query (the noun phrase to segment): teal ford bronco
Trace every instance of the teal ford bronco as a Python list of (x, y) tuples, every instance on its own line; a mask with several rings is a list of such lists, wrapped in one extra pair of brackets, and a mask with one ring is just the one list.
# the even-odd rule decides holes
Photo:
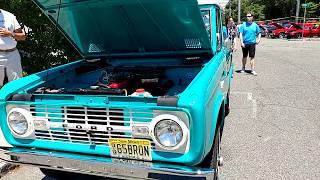
[(71, 173), (79, 173), (110, 177), (130, 179), (152, 179), (183, 178), (218, 179), (219, 165), (222, 160), (219, 151), (225, 116), (229, 113), (229, 102), (230, 86), (233, 70), (230, 52), (224, 45), (222, 11), (219, 5), (203, 3), (193, 0), (33, 0), (38, 6), (82, 55), (83, 59), (28, 76), (9, 83), (2, 88), (0, 94), (0, 149), (5, 155), (0, 158), (11, 163), (37, 166), (47, 175), (62, 177)]

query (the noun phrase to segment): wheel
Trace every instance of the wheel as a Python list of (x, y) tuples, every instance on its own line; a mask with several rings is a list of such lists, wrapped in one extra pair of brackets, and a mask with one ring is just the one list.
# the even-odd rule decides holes
[(296, 38), (300, 39), (302, 36), (299, 32), (297, 35), (296, 33)]
[(49, 177), (51, 177), (59, 180), (60, 179), (62, 180), (70, 178), (76, 174), (74, 173), (68, 172), (55, 170), (40, 168), (40, 171), (45, 175)]
[(219, 166), (222, 165), (220, 157), (220, 152), (221, 136), (221, 130), (219, 126), (219, 129), (217, 131), (214, 142), (213, 153), (211, 164), (210, 166), (211, 168), (216, 170), (216, 171), (215, 175), (214, 180), (217, 180), (219, 175)]
[(229, 115), (230, 111), (230, 99), (229, 95), (230, 93), (230, 89), (227, 94), (227, 96), (225, 108), (225, 117)]
[[(220, 154), (220, 149), (222, 133), (222, 126), (219, 124), (218, 123), (215, 131), (215, 135), (213, 145), (210, 151), (204, 159), (200, 165), (200, 167), (209, 168), (213, 169), (215, 171), (214, 180), (218, 180), (219, 178), (219, 167), (223, 165), (223, 159), (221, 155)], [(222, 125), (224, 122), (224, 116), (225, 118), (224, 112), (224, 108), (221, 108), (220, 112), (219, 113), (219, 118), (222, 118), (220, 122)]]
[(279, 38), (283, 39), (284, 37), (285, 39), (285, 33), (280, 33), (279, 36)]
[(215, 171), (214, 178), (213, 180), (218, 180), (219, 178), (219, 166), (222, 165), (222, 159), (220, 156), (220, 150), (221, 136), (220, 132), (221, 133), (220, 125), (219, 124), (216, 130), (215, 138), (214, 139), (214, 143), (212, 148), (208, 155), (207, 155), (202, 163), (203, 164), (202, 167), (210, 168), (214, 170)]

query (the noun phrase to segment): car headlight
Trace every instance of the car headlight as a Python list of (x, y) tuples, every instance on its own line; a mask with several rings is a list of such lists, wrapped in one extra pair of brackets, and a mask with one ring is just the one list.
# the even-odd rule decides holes
[(20, 135), (22, 135), (26, 133), (28, 129), (28, 123), (25, 116), (22, 113), (18, 112), (11, 112), (8, 116), (8, 123), (11, 129), (16, 133)]
[(173, 147), (177, 145), (181, 142), (183, 135), (183, 133), (181, 127), (180, 128), (179, 124), (172, 120), (162, 120), (156, 124), (154, 132), (155, 132), (155, 136), (158, 142), (162, 145), (166, 147)]
[(177, 149), (183, 144), (187, 141), (188, 133), (188, 129), (184, 122), (180, 120), (177, 116), (169, 114), (163, 114), (154, 118), (154, 125), (153, 134), (155, 141), (155, 143), (159, 146), (164, 149), (171, 150)]
[(14, 136), (19, 137), (26, 137), (30, 136), (33, 132), (33, 128), (32, 117), (30, 113), (30, 112), (25, 109), (19, 108), (14, 108), (8, 113), (7, 120), (8, 125)]

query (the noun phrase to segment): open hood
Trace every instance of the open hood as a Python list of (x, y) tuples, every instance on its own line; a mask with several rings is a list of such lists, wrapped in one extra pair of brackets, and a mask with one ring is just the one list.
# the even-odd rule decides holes
[(273, 22), (274, 23), (269, 23), (274, 26), (278, 29), (282, 29), (286, 28), (281, 25), (277, 23)]
[(302, 29), (302, 28), (299, 24), (295, 23), (291, 23), (292, 27), (296, 28), (297, 29)]
[(129, 56), (133, 55), (182, 54), (212, 54), (211, 44), (200, 13), (197, 0), (33, 0), (42, 10), (59, 28), (62, 32), (78, 50), (84, 57), (115, 56), (119, 56), (124, 55)]

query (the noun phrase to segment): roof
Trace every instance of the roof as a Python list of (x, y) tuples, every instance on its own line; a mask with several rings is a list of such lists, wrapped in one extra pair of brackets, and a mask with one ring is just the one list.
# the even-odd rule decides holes
[(224, 9), (227, 4), (228, 4), (230, 0), (198, 0), (198, 4), (200, 5), (211, 4), (216, 4), (220, 6)]

